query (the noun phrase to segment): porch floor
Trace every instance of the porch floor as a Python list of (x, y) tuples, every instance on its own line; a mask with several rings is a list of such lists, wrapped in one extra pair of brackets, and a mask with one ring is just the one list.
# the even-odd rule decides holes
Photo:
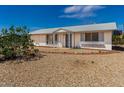
[(85, 54), (106, 54), (117, 53), (117, 51), (113, 51), (101, 50), (92, 49), (88, 49), (80, 48), (82, 49), (78, 48), (80, 49), (76, 48), (75, 49), (73, 48), (59, 48), (45, 47), (35, 47), (38, 49), (43, 53), (54, 53), (58, 54), (56, 53), (61, 54), (82, 54), (80, 55)]

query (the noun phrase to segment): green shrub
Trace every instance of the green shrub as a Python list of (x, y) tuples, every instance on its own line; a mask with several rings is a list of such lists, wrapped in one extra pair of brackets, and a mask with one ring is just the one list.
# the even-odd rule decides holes
[(113, 35), (112, 38), (112, 42), (115, 46), (116, 45), (124, 44), (124, 35)]
[(16, 55), (12, 49), (8, 48), (3, 48), (2, 54), (5, 55), (5, 58), (14, 58)]
[(32, 56), (29, 54), (33, 53), (31, 52), (34, 51), (34, 55), (36, 55), (36, 52), (39, 50), (35, 50), (34, 47), (33, 42), (30, 37), (30, 35), (27, 28), (25, 26), (23, 27), (16, 27), (12, 26), (8, 29), (4, 28), (3, 27), (2, 32), (0, 36), (0, 54), (6, 56), (4, 57), (8, 59), (17, 58), (21, 56), (22, 57)]

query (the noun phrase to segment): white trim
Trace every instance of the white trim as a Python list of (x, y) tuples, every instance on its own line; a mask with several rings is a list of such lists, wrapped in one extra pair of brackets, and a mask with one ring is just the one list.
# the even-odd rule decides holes
[[(83, 41), (79, 43), (79, 47), (82, 48), (97, 49), (108, 50), (112, 50), (112, 44), (107, 44), (104, 42), (100, 41), (96, 42), (98, 41), (87, 41), (89, 42), (85, 41), (87, 42)], [(105, 48), (101, 48), (93, 47), (83, 47), (82, 44), (102, 44), (106, 47)]]
[(81, 45), (86, 44), (92, 44), (90, 45), (95, 44), (101, 44), (105, 46), (105, 44), (106, 43), (102, 42), (97, 41), (99, 42), (95, 41), (83, 41), (79, 43), (79, 47), (82, 48), (97, 49), (107, 49), (105, 48), (92, 47), (86, 46), (84, 47)]

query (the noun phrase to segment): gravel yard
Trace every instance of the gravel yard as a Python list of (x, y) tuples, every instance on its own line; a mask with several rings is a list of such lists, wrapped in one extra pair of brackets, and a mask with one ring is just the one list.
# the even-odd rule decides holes
[(11, 62), (0, 63), (0, 86), (28, 86), (26, 87), (33, 86), (41, 86), (46, 87), (44, 86), (53, 87), (68, 87), (75, 86), (88, 87), (93, 86), (97, 87), (102, 86), (102, 87), (106, 86), (124, 86), (124, 52), (120, 52), (122, 53), (118, 53), (99, 55), (100, 54), (92, 55), (76, 55), (54, 54), (44, 53), (44, 57), (39, 60), (35, 61), (25, 62), (21, 63)]

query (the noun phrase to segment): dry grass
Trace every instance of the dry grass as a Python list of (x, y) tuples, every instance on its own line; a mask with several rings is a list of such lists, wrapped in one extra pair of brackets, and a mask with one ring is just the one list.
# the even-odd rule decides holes
[(91, 86), (124, 86), (124, 52), (120, 53), (117, 53), (105, 55), (74, 55), (54, 54), (44, 54), (45, 56), (39, 60), (35, 61), (19, 63), (18, 65), (16, 62), (10, 63), (12, 62), (1, 63), (0, 66), (0, 86), (46, 86), (50, 86), (54, 87), (59, 86), (57, 87), (77, 86), (86, 86), (84, 87)]

